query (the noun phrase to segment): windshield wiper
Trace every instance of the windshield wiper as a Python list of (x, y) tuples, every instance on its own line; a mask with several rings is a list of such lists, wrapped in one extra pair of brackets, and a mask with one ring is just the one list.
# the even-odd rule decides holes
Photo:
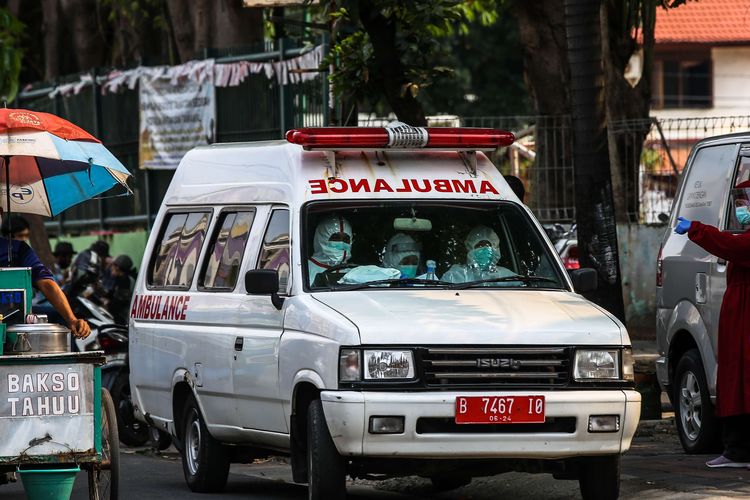
[(540, 282), (545, 282), (554, 283), (559, 285), (559, 281), (554, 279), (538, 276), (533, 276), (516, 275), (512, 276), (508, 276), (478, 280), (474, 281), (454, 284), (451, 288), (456, 289), (463, 289), (470, 288), (481, 285), (485, 283), (514, 282), (521, 282), (526, 284)]
[(378, 280), (355, 284), (337, 284), (332, 286), (331, 289), (335, 291), (341, 291), (356, 290), (371, 287), (379, 287), (379, 285), (394, 285), (406, 284), (429, 285), (436, 285), (449, 287), (454, 285), (453, 283), (444, 281), (418, 278), (396, 278), (392, 279), (388, 279)]

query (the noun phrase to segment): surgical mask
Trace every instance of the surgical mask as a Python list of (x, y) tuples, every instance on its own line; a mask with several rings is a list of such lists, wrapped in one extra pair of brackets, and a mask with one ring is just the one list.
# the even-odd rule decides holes
[(750, 212), (746, 206), (735, 207), (735, 212), (737, 220), (743, 225), (747, 225), (750, 224)]
[(401, 273), (400, 278), (413, 278), (416, 276), (418, 265), (401, 265), (397, 267)]
[(343, 262), (349, 258), (351, 254), (351, 244), (340, 241), (328, 241), (321, 245), (323, 252), (331, 262), (339, 263)]
[(470, 261), (476, 264), (480, 269), (487, 269), (497, 261), (499, 256), (494, 248), (487, 246), (483, 246), (483, 247), (472, 249), (468, 254)]

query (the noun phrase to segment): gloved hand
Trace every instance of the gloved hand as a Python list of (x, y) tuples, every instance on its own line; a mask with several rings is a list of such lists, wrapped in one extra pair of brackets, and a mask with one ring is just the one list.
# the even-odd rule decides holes
[(682, 217), (678, 217), (677, 220), (679, 221), (674, 230), (675, 233), (679, 234), (683, 234), (687, 233), (690, 227), (692, 222)]

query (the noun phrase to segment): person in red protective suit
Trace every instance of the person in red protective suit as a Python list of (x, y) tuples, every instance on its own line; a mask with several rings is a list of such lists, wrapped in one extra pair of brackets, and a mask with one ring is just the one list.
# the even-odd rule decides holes
[[(678, 217), (679, 222), (675, 229), (678, 234), (687, 234), (689, 239), (710, 253), (728, 262), (726, 274), (727, 285), (720, 311), (718, 330), (718, 368), (716, 394), (716, 415), (722, 419), (724, 450), (722, 455), (705, 463), (709, 467), (750, 467), (750, 230), (741, 233), (723, 232), (712, 226)], [(750, 225), (750, 180), (737, 185), (731, 192), (736, 220), (747, 230)]]

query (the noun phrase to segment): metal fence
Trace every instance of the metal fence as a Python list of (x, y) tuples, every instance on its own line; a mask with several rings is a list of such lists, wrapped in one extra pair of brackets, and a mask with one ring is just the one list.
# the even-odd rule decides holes
[[(705, 138), (718, 135), (750, 130), (750, 115), (700, 118), (651, 118), (610, 123), (610, 154), (612, 161), (614, 191), (618, 208), (624, 211), (629, 221), (634, 223), (655, 224), (663, 223), (663, 214), (669, 214), (680, 175), (693, 145)], [(513, 174), (523, 179), (527, 189), (527, 202), (542, 223), (575, 221), (573, 143), (570, 118), (565, 116), (514, 116), (510, 117), (462, 117), (463, 126), (502, 128), (516, 133), (517, 142), (494, 159), (504, 174)]]
[[(54, 81), (37, 84), (23, 91), (17, 98), (16, 106), (56, 114), (72, 121), (99, 138), (123, 163), (134, 175), (134, 197), (114, 197), (89, 201), (70, 209), (46, 224), (51, 234), (105, 232), (147, 228), (161, 203), (172, 176), (172, 171), (138, 170), (139, 110), (137, 89), (103, 94), (97, 85), (85, 87), (76, 95), (48, 97), (55, 85), (79, 80), (80, 75), (71, 75)], [(300, 83), (280, 84), (262, 74), (251, 74), (237, 87), (216, 87), (216, 137), (218, 142), (230, 142), (280, 139), (288, 128), (300, 126), (324, 126), (328, 120), (328, 87), (326, 75), (321, 73), (312, 80)], [(278, 61), (299, 55), (304, 49), (282, 44), (275, 48), (251, 54), (215, 57), (217, 63), (244, 61)]]

